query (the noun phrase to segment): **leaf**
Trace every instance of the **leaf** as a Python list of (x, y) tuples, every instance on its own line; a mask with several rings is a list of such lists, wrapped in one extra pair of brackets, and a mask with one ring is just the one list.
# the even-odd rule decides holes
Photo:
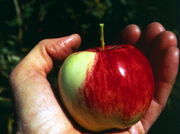
[(0, 107), (3, 108), (9, 108), (7, 109), (12, 108), (12, 102), (10, 98), (5, 98), (0, 96)]
[(127, 0), (120, 0), (121, 4), (125, 6), (126, 4), (127, 6)]
[(4, 21), (4, 22), (7, 26), (12, 27), (18, 26), (18, 19), (16, 18), (12, 18), (14, 19)]
[(4, 90), (5, 88), (4, 87), (0, 87), (0, 95)]
[(33, 14), (34, 8), (31, 4), (32, 3), (27, 3), (22, 6), (23, 18), (26, 19), (30, 18)]
[(8, 134), (13, 134), (13, 126), (14, 120), (12, 116), (9, 116), (7, 127), (8, 131)]

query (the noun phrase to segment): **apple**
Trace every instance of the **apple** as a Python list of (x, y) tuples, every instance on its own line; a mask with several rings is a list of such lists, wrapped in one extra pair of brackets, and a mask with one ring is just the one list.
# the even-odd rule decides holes
[[(127, 128), (131, 126), (140, 120), (146, 112), (151, 102), (154, 90), (154, 79), (152, 70), (150, 64), (148, 60), (138, 49), (131, 45), (125, 44), (119, 45), (109, 45), (86, 50), (74, 53), (66, 58), (59, 72), (58, 82), (60, 93), (63, 103), (70, 114), (75, 121), (83, 127), (89, 130), (97, 132), (114, 128), (123, 129)], [(103, 37), (101, 37), (102, 44), (104, 44)]]

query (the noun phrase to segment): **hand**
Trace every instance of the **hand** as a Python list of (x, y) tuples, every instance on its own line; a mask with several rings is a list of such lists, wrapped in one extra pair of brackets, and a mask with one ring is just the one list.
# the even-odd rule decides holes
[[(18, 133), (21, 134), (23, 133), (28, 134), (47, 134), (78, 134), (83, 133), (75, 127), (69, 120), (53, 94), (53, 90), (50, 85), (46, 77), (49, 71), (50, 72), (53, 66), (53, 59), (62, 60), (79, 47), (81, 40), (79, 36), (75, 34), (70, 36), (61, 38), (53, 39), (49, 39), (41, 41), (16, 67), (12, 72), (10, 76), (10, 81), (15, 101), (17, 116), (18, 114)], [(178, 68), (179, 53), (179, 49), (177, 47), (177, 41), (175, 36), (172, 32), (166, 31), (161, 24), (157, 23), (153, 23), (148, 25), (144, 32), (141, 33), (140, 29), (135, 25), (130, 25), (125, 28), (122, 32), (121, 37), (123, 43), (138, 44), (137, 47), (141, 48), (145, 52), (152, 64), (155, 77), (155, 92), (153, 100), (148, 111), (143, 119), (127, 130), (119, 133), (120, 134), (141, 134), (146, 133), (151, 126), (158, 117), (165, 105), (175, 80)]]
[(118, 134), (140, 134), (147, 133), (149, 129), (153, 124), (156, 120), (165, 106), (169, 95), (173, 86), (174, 85), (176, 76), (178, 71), (179, 57), (179, 50), (177, 47), (177, 40), (175, 34), (170, 31), (166, 31), (164, 27), (160, 24), (156, 22), (155, 22), (148, 25), (142, 33), (138, 27), (138, 26), (134, 25), (130, 25), (125, 28), (121, 33), (121, 43), (128, 43), (136, 45), (139, 49), (143, 51), (143, 53), (147, 56), (151, 63), (153, 69), (155, 80), (155, 90), (153, 99), (149, 108), (146, 114), (143, 119), (129, 129), (128, 131), (120, 133)]
[(60, 61), (64, 59), (71, 53), (78, 48), (81, 42), (79, 35), (75, 34), (70, 36), (54, 39), (49, 39), (43, 40), (34, 47), (30, 52), (15, 68), (12, 72), (10, 76), (10, 83), (12, 87), (12, 91), (14, 96), (16, 111), (17, 112), (18, 134), (79, 134), (80, 132), (74, 128), (70, 121), (66, 116), (61, 107), (58, 103), (53, 93), (53, 89), (52, 89), (50, 84), (47, 79), (47, 75), (51, 70), (53, 66), (53, 59)]

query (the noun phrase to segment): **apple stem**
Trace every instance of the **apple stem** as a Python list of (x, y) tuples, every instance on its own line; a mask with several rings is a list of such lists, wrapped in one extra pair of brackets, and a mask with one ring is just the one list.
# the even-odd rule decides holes
[(100, 37), (102, 50), (104, 50), (105, 45), (104, 36), (104, 24), (103, 23), (99, 24), (100, 26), (100, 34), (101, 36)]

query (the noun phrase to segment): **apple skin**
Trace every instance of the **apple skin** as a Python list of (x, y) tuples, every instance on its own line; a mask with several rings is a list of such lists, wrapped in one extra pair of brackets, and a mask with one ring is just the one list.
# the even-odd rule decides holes
[(153, 74), (150, 63), (144, 55), (137, 49), (133, 46), (124, 44), (122, 45), (105, 46), (105, 49), (103, 50), (99, 47), (92, 49), (87, 50), (74, 53), (67, 58), (63, 64), (59, 72), (58, 80), (58, 84), (60, 92), (60, 95), (65, 106), (74, 120), (83, 127), (89, 130), (97, 132), (115, 128), (122, 129), (128, 128), (140, 120), (146, 112), (149, 107), (153, 96), (154, 88), (154, 79)]

